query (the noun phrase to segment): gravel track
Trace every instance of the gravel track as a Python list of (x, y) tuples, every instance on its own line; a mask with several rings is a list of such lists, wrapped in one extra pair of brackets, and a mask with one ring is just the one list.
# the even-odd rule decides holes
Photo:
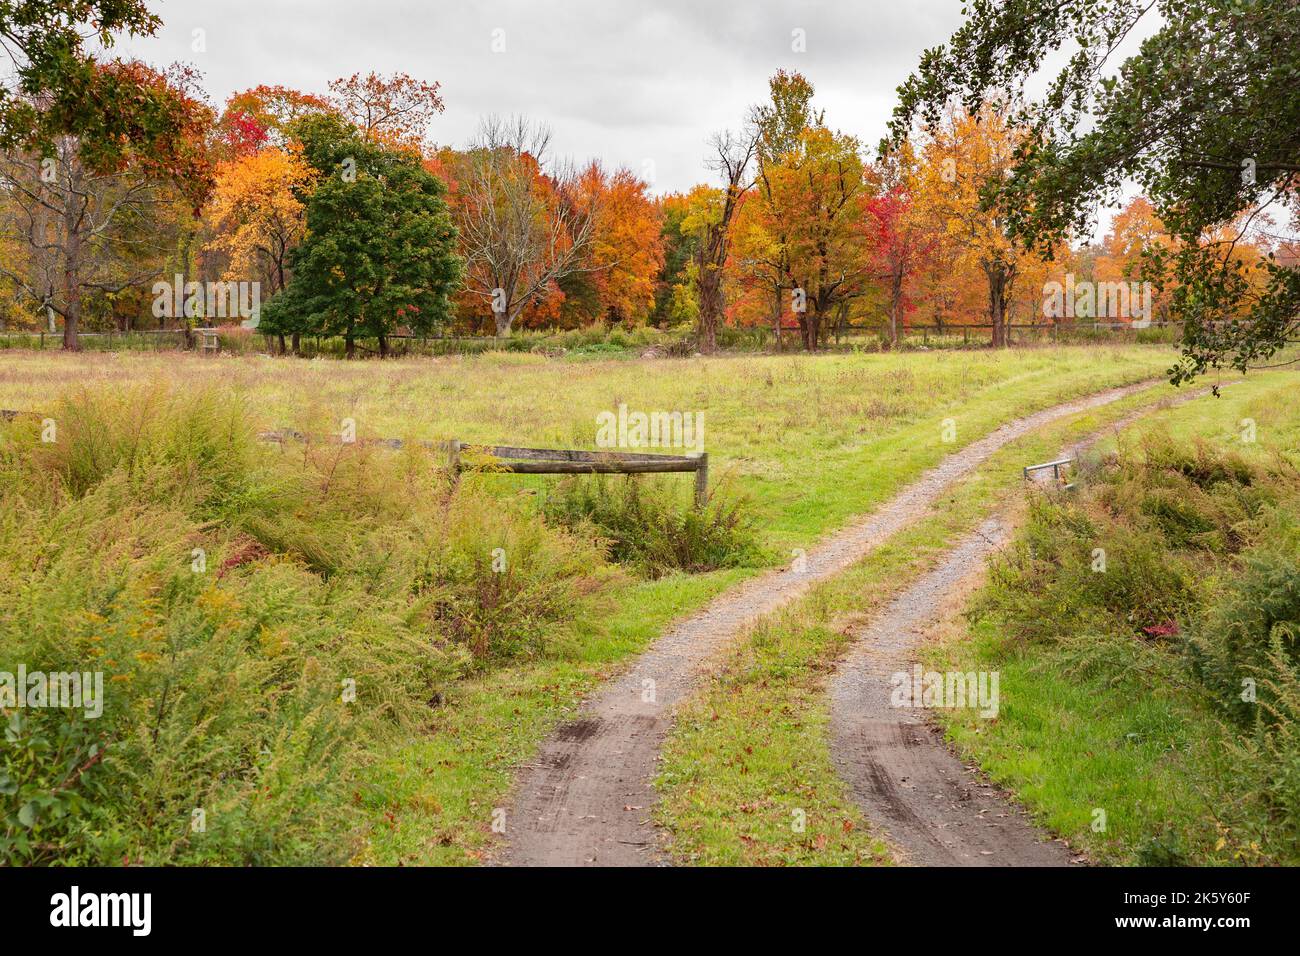
[(541, 746), (535, 759), (520, 770), (513, 807), (507, 811), (505, 841), (495, 861), (508, 865), (573, 866), (641, 866), (666, 864), (651, 817), (657, 760), (676, 705), (698, 685), (718, 652), (760, 618), (795, 600), (813, 584), (840, 573), (902, 529), (922, 518), (948, 485), (971, 472), (1005, 444), (1061, 418), (1109, 404), (1153, 385), (1146, 382), (1093, 394), (1010, 422), (950, 455), (867, 516), (828, 537), (808, 552), (804, 568), (769, 571), (723, 594), (656, 640), (625, 672), (584, 702), (576, 718), (559, 726)]
[[(911, 674), (918, 650), (934, 624), (955, 608), (982, 574), (987, 558), (1011, 536), (1005, 518), (992, 518), (946, 553), (937, 566), (917, 579), (858, 632), (830, 683), (832, 755), (837, 770), (874, 827), (893, 845), (904, 861), (918, 865), (985, 866), (1062, 866), (1079, 860), (1064, 843), (1036, 829), (1022, 809), (974, 768), (968, 767), (953, 753), (924, 708), (891, 704), (896, 674)], [(1180, 404), (1208, 393), (1209, 389), (1181, 394), (1133, 413), (1065, 450), (1060, 457), (1077, 457), (1102, 438), (1119, 431), (1155, 409)]]

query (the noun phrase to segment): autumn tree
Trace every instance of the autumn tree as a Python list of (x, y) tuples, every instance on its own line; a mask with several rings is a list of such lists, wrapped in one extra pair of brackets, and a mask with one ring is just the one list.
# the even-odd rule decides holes
[(445, 188), (411, 153), (389, 149), (354, 132), (350, 136), (304, 145), (304, 154), (313, 156), (322, 174), (306, 206), (306, 238), (288, 254), (292, 275), (286, 289), (263, 308), (262, 328), (273, 335), (308, 331), (343, 337), (348, 358), (355, 357), (358, 336), (376, 337), (381, 355), (388, 355), (390, 336), (403, 327), (420, 334), (433, 331), (451, 318), (450, 298), (462, 279), (462, 262), (456, 254), (456, 231), (444, 199)]
[(934, 245), (915, 273), (916, 307), (924, 310), (924, 317), (940, 331), (953, 324), (978, 324), (987, 314), (987, 297), (983, 278), (963, 266), (964, 253), (956, 244), (946, 240), (942, 234), (936, 234)]
[(307, 116), (335, 112), (335, 108), (323, 97), (280, 86), (261, 85), (230, 96), (217, 122), (216, 139), (223, 159), (240, 158), (267, 147), (283, 147), (289, 144), (289, 125)]
[(417, 80), (404, 73), (396, 73), (388, 78), (371, 72), (363, 77), (359, 74), (329, 82), (330, 101), (336, 110), (366, 137), (392, 146), (418, 148), (425, 142), (430, 124), (445, 109), (438, 84)]
[(1154, 206), (1145, 196), (1135, 196), (1113, 218), (1094, 266), (1094, 278), (1098, 282), (1149, 281), (1158, 291), (1154, 296), (1153, 309), (1162, 320), (1168, 316), (1169, 294), (1177, 283), (1165, 267), (1176, 244), (1157, 214)]
[(865, 294), (873, 279), (868, 238), (861, 226), (874, 188), (857, 139), (829, 129), (822, 112), (812, 109), (813, 86), (801, 74), (778, 72), (769, 83), (770, 101), (751, 112), (751, 121), (756, 133), (756, 189), (753, 196), (755, 226), (768, 236), (768, 255), (762, 255), (760, 237), (750, 234), (750, 258), (764, 275), (764, 284), (779, 295), (782, 287), (790, 290), (804, 347), (810, 351), (819, 348), (824, 321), (834, 312), (843, 312), (851, 301)]
[(551, 132), (522, 118), (487, 117), (467, 152), (457, 157), (453, 202), (466, 268), (466, 290), (492, 312), (496, 336), (509, 336), (522, 311), (551, 294), (559, 280), (590, 269), (590, 247), (596, 235), (598, 215), (595, 196), (578, 188), (576, 172), (565, 163), (545, 171)]
[(120, 34), (151, 36), (161, 23), (142, 0), (8, 0), (0, 5), (0, 43), (10, 69), (0, 83), (0, 148), (49, 158), (69, 137), (77, 142), (82, 164), (102, 170), (120, 166), (153, 141), (163, 146), (167, 138), (185, 132), (185, 122), (165, 99), (157, 96), (151, 76), (132, 69), (100, 66), (84, 46), (91, 38), (107, 49)]
[(986, 284), (988, 317), (992, 327), (992, 341), (995, 348), (1009, 344), (1005, 318), (1025, 249), (1010, 233), (1007, 212), (996, 200), (990, 201), (993, 189), (1008, 175), (1018, 138), (1000, 111), (987, 107), (975, 113), (952, 109), (939, 124), (930, 128), (922, 150), (922, 168), (917, 199), (920, 214), (939, 224), (943, 237), (961, 250), (960, 267), (978, 269)]
[[(229, 256), (225, 279), (230, 280), (255, 276), (265, 285), (264, 295), (271, 296), (283, 290), (288, 283), (288, 256), (306, 234), (305, 200), (318, 174), (304, 159), (300, 144), (292, 144), (284, 148), (271, 147), (221, 164), (216, 171), (216, 185), (208, 213), (215, 235), (209, 246)], [(293, 346), (297, 352), (299, 336), (294, 333)]]
[[(1176, 264), (1183, 251), (1184, 243), (1171, 232), (1159, 216), (1153, 203), (1146, 196), (1136, 196), (1115, 214), (1095, 260), (1094, 279), (1106, 283), (1140, 283), (1151, 290), (1153, 318), (1167, 321), (1181, 288)], [(1237, 307), (1224, 313), (1227, 318), (1246, 320), (1252, 303), (1267, 291), (1269, 268), (1275, 243), (1271, 231), (1272, 220), (1263, 210), (1246, 210), (1229, 222), (1206, 232), (1201, 241), (1204, 246), (1217, 247), (1241, 277)]]
[(936, 224), (917, 204), (920, 172), (910, 143), (905, 143), (901, 148), (882, 158), (880, 165), (881, 190), (866, 203), (866, 216), (863, 224), (875, 268), (886, 289), (889, 305), (889, 335), (891, 343), (896, 344), (902, 331), (909, 292), (934, 256), (941, 241)]
[(805, 131), (824, 122), (824, 115), (813, 111), (811, 102), (814, 91), (812, 84), (800, 74), (779, 70), (769, 81), (769, 100), (750, 108), (750, 122), (755, 134), (755, 189), (763, 202), (742, 203), (738, 214), (736, 250), (733, 256), (738, 286), (769, 300), (775, 337), (779, 345), (782, 317), (785, 313), (785, 291), (790, 287), (788, 222), (771, 214), (775, 202), (773, 174), (787, 158), (795, 155)]
[(783, 242), (786, 237), (781, 230), (773, 231), (763, 203), (755, 200), (757, 194), (751, 191), (741, 202), (732, 227), (733, 235), (731, 252), (728, 259), (730, 319), (736, 325), (770, 323), (776, 344), (780, 347), (783, 323), (793, 304), (787, 293), (790, 281), (788, 274), (788, 258)]
[[(31, 251), (26, 270), (0, 264), (0, 272), (41, 308), (64, 319), (63, 348), (79, 349), (78, 335), (85, 297), (97, 293), (115, 293), (157, 278), (157, 262), (149, 253), (161, 253), (165, 237), (159, 227), (170, 211), (179, 217), (200, 205), (212, 185), (205, 135), (213, 119), (210, 109), (181, 88), (182, 84), (137, 62), (116, 61), (95, 67), (106, 89), (130, 90), (142, 100), (141, 113), (149, 117), (168, 117), (154, 128), (171, 131), (164, 137), (141, 134), (138, 140), (114, 143), (107, 154), (94, 144), (106, 129), (54, 135), (46, 152), (15, 148), (0, 155), (0, 180), (7, 200), (0, 228), (8, 239), (25, 243)], [(51, 96), (35, 96), (26, 104), (40, 116), (57, 106)], [(41, 118), (37, 127), (52, 128)]]
[(594, 161), (579, 174), (575, 186), (582, 206), (594, 209), (595, 217), (585, 273), (594, 289), (600, 319), (629, 325), (644, 323), (655, 304), (655, 283), (664, 263), (660, 210), (647, 193), (647, 185), (626, 168), (608, 173)]
[(711, 156), (707, 164), (722, 182), (719, 188), (698, 187), (692, 190), (689, 199), (691, 209), (682, 222), (682, 229), (695, 234), (695, 260), (692, 265), (697, 299), (697, 347), (706, 354), (717, 351), (717, 331), (724, 318), (726, 307), (724, 276), (731, 250), (732, 226), (742, 200), (753, 184), (751, 168), (759, 136), (752, 126), (741, 133), (727, 132), (716, 134), (710, 140)]

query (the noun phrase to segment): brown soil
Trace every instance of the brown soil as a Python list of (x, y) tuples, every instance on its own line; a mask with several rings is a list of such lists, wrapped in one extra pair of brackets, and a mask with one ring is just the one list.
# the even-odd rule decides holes
[[(941, 619), (962, 603), (963, 596), (983, 573), (986, 559), (1010, 536), (1005, 519), (993, 518), (947, 553), (938, 565), (901, 593), (860, 632), (830, 683), (832, 754), (836, 767), (874, 827), (891, 843), (904, 861), (918, 865), (991, 866), (1054, 866), (1083, 861), (1064, 844), (1035, 828), (1022, 809), (974, 768), (966, 766), (953, 753), (923, 708), (890, 706), (895, 674), (912, 672), (918, 649)], [(1119, 431), (1153, 409), (1148, 406), (1067, 449), (1061, 457), (1075, 457), (1107, 435)], [(1208, 392), (1187, 392), (1160, 403), (1158, 407), (1180, 404)], [(1041, 472), (1037, 479), (1050, 481), (1050, 472)]]
[[(1003, 445), (1053, 421), (1116, 401), (1151, 385), (1140, 383), (1069, 402), (1003, 425), (985, 437), (953, 453), (867, 517), (834, 534), (807, 553), (805, 570), (786, 569), (768, 572), (726, 593), (664, 634), (621, 676), (584, 703), (578, 718), (559, 727), (542, 745), (535, 759), (520, 771), (515, 802), (506, 817), (506, 843), (499, 861), (509, 865), (576, 866), (638, 866), (666, 864), (650, 814), (655, 798), (652, 783), (661, 746), (671, 725), (673, 708), (699, 683), (717, 652), (759, 618), (796, 599), (808, 586), (839, 573), (924, 514), (950, 483), (972, 471)], [(929, 733), (923, 726), (907, 733)]]

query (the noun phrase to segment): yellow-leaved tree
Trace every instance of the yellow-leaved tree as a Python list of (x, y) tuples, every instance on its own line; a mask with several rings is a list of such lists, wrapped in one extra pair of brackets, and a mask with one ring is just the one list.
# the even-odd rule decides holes
[(208, 213), (214, 237), (207, 247), (227, 253), (229, 260), (224, 279), (264, 282), (267, 296), (283, 290), (287, 282), (287, 260), (289, 251), (302, 240), (305, 232), (305, 202), (317, 174), (304, 158), (296, 143), (283, 147), (269, 147), (224, 163), (217, 170), (215, 191)]
[(1008, 176), (1019, 134), (1007, 124), (1002, 113), (991, 107), (974, 114), (957, 109), (951, 110), (937, 126), (928, 130), (921, 152), (920, 186), (915, 201), (921, 214), (934, 220), (944, 239), (955, 248), (958, 273), (977, 270), (985, 280), (993, 345), (1002, 346), (1008, 344), (1007, 325), (1008, 306), (1028, 254), (1009, 234), (1005, 211), (982, 202), (987, 186)]

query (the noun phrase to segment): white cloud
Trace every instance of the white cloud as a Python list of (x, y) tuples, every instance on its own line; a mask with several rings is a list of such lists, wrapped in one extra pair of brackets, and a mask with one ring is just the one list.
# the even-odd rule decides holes
[[(323, 93), (329, 80), (356, 72), (402, 72), (441, 83), (447, 110), (433, 125), (437, 142), (461, 146), (472, 134), (482, 113), (526, 113), (553, 126), (557, 152), (641, 171), (647, 159), (655, 163), (658, 191), (685, 189), (709, 176), (703, 165), (709, 132), (739, 124), (750, 105), (766, 97), (766, 80), (777, 68), (798, 69), (812, 80), (830, 123), (876, 146), (894, 103), (894, 89), (914, 68), (923, 49), (943, 41), (960, 24), (960, 0), (884, 0), (827, 2), (682, 0), (441, 0), (432, 4), (399, 0), (227, 0), (218, 5), (198, 0), (170, 0), (157, 8), (165, 23), (156, 37), (124, 40), (115, 50), (162, 66), (175, 61), (191, 62), (204, 73), (207, 90), (218, 105), (234, 92), (267, 82)], [(805, 30), (807, 52), (791, 51), (791, 30)], [(192, 52), (193, 30), (206, 30), (206, 52)], [(504, 30), (505, 53), (492, 53), (493, 30)]]

